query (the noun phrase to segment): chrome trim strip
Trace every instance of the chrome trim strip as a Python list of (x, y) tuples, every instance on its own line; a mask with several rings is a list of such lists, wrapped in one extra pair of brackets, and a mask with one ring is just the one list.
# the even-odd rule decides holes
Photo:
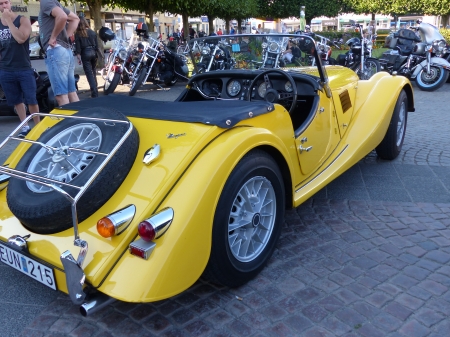
[(117, 211), (106, 216), (106, 218), (110, 219), (114, 226), (115, 230), (115, 235), (117, 235), (121, 233), (129, 226), (132, 221), (134, 217), (136, 212), (136, 208), (135, 205), (131, 204)]
[(344, 152), (348, 147), (349, 145), (347, 144), (341, 152), (334, 158), (332, 162), (328, 165), (318, 174), (312, 179), (302, 186), (296, 190), (295, 189), (295, 193), (298, 193), (299, 191), (307, 186), (311, 183), (326, 171), (330, 166), (334, 164), (334, 163)]

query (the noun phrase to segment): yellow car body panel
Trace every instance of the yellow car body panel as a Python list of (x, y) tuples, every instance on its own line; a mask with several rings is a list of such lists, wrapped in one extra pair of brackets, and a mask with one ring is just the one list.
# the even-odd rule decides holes
[[(293, 196), (285, 201), (289, 207), (296, 207), (360, 160), (380, 143), (386, 133), (399, 93), (405, 88), (412, 101), (412, 90), (407, 79), (383, 73), (376, 74), (368, 81), (358, 81), (355, 73), (343, 67), (326, 67), (332, 97), (327, 97), (326, 90), (319, 91), (320, 104), (312, 125), (329, 139), (325, 142), (310, 128), (295, 136), (290, 116), (283, 106), (275, 104), (275, 110), (240, 122), (227, 130), (213, 125), (129, 117), (139, 134), (140, 140), (137, 157), (129, 173), (115, 194), (98, 210), (79, 224), (79, 236), (90, 244), (83, 268), (87, 282), (106, 295), (129, 302), (145, 302), (161, 300), (177, 294), (191, 286), (201, 275), (208, 261), (211, 249), (213, 220), (217, 204), (227, 179), (241, 159), (255, 148), (263, 149), (272, 155), (276, 154), (277, 162), (287, 169), (283, 170), (287, 192)], [(32, 235), (28, 240), (29, 253), (34, 257), (54, 266), (58, 290), (68, 292), (60, 255), (68, 249), (76, 256), (79, 248), (73, 246), (74, 234), (73, 228), (51, 235), (34, 234), (24, 228), (9, 210), (6, 200), (7, 188), (0, 192), (0, 240), (5, 241), (13, 235)], [(137, 227), (140, 222), (166, 207), (174, 208), (174, 221), (163, 236), (155, 240), (156, 246), (148, 261), (132, 255), (128, 252), (129, 244), (137, 239)], [(119, 235), (106, 239), (97, 234), (96, 224), (99, 219), (130, 204), (136, 205), (136, 214), (127, 229)], [(161, 148), (161, 157), (146, 166), (142, 161), (147, 150), (157, 143)], [(29, 135), (34, 139), (58, 121), (45, 118)], [(14, 151), (6, 162), (13, 168), (29, 146), (23, 143)], [(343, 92), (348, 92), (350, 106), (345, 112), (342, 106)], [(73, 115), (74, 111), (57, 109), (53, 113)], [(306, 147), (311, 145), (311, 151), (300, 152), (300, 146)], [(320, 119), (320, 113), (327, 114), (327, 118)], [(318, 75), (311, 69), (310, 74)]]

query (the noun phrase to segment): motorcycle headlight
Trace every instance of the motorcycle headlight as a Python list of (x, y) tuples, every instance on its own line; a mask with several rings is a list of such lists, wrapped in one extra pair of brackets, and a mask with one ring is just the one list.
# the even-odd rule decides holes
[(269, 46), (269, 51), (274, 52), (276, 52), (278, 50), (279, 46), (276, 42), (271, 42)]
[(125, 60), (127, 57), (127, 51), (123, 49), (119, 51), (118, 56), (121, 60)]
[(372, 48), (373, 44), (373, 42), (372, 41), (368, 41), (366, 44), (367, 48)]
[(446, 47), (446, 45), (445, 41), (441, 40), (436, 40), (432, 42), (433, 51), (434, 53), (439, 54), (443, 53)]
[(210, 47), (206, 46), (205, 45), (202, 49), (202, 54), (205, 55), (209, 55), (210, 53)]
[(262, 46), (263, 49), (266, 49), (268, 46), (269, 45), (265, 42), (263, 42), (261, 46)]
[(325, 46), (323, 45), (319, 45), (318, 47), (319, 51), (325, 51)]

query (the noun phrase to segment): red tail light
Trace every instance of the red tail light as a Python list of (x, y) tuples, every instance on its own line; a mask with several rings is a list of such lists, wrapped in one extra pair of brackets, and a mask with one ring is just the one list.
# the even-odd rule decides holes
[(152, 241), (155, 237), (156, 234), (155, 229), (151, 223), (145, 220), (138, 225), (138, 233), (141, 238), (146, 241)]

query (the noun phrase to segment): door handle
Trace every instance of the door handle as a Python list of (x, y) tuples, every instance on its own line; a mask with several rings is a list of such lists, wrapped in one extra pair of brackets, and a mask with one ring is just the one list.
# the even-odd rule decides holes
[(304, 148), (303, 147), (301, 144), (299, 148), (301, 154), (303, 151), (309, 152), (313, 147), (311, 146)]

